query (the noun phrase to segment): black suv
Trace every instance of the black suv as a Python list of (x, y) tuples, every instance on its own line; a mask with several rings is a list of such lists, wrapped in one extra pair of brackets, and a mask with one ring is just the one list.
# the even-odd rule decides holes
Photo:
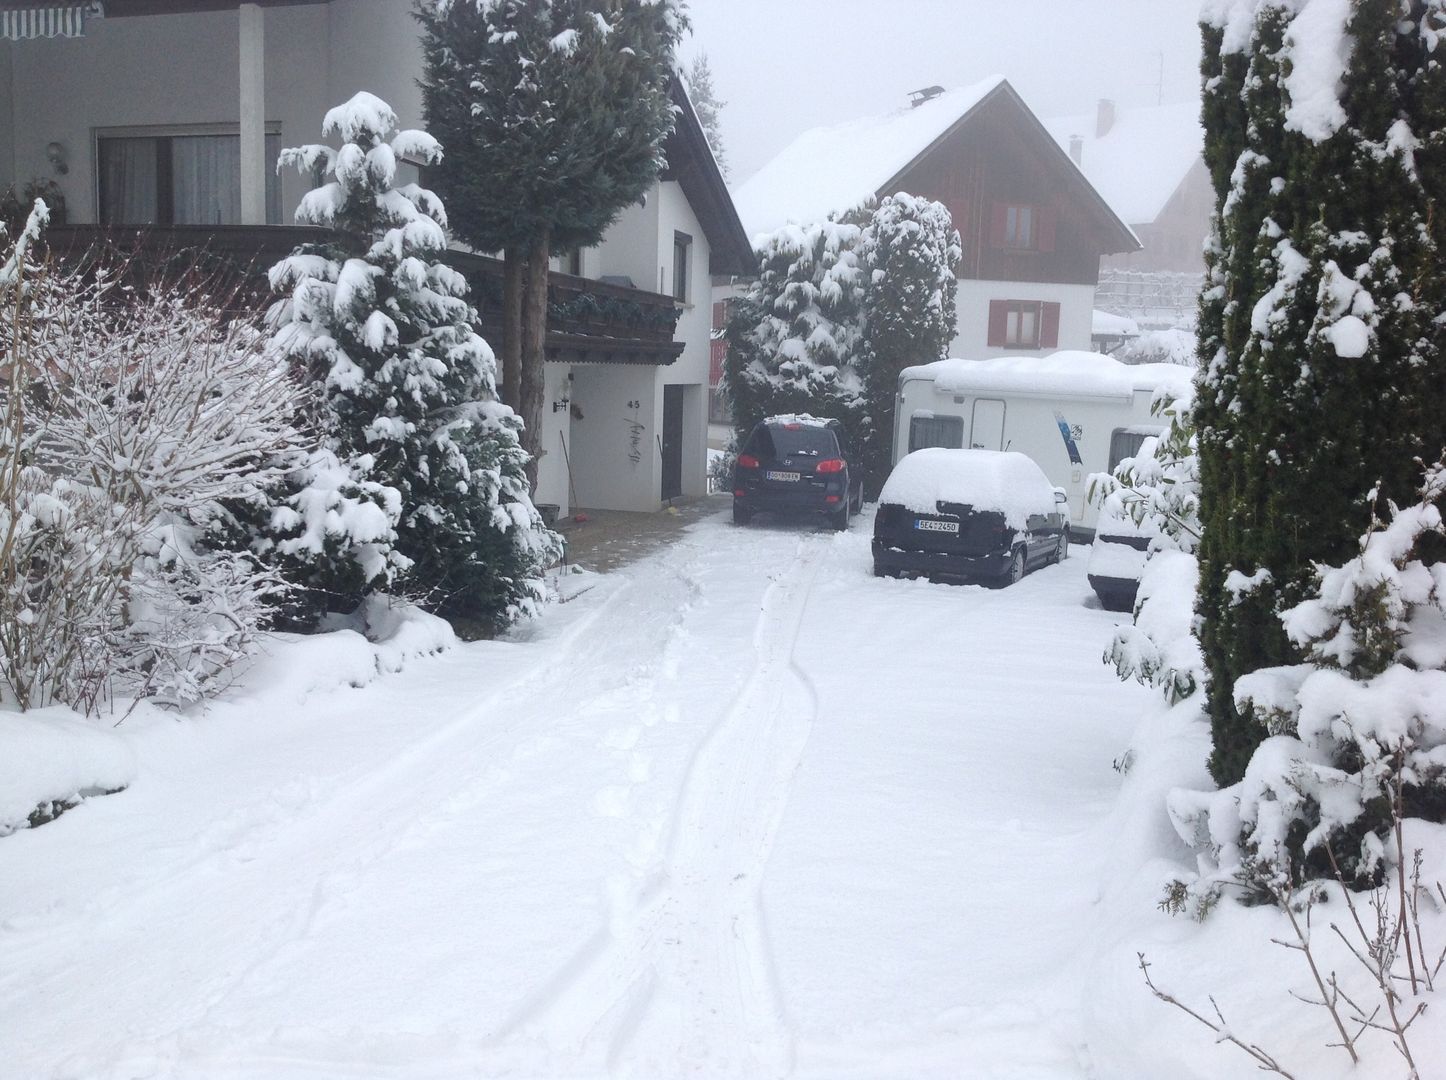
[(862, 476), (849, 463), (842, 424), (834, 419), (821, 419), (806, 415), (769, 416), (755, 427), (736, 460), (733, 488), (733, 521), (745, 525), (758, 511), (824, 516), (832, 528), (844, 530), (850, 514), (860, 511), (862, 504)]

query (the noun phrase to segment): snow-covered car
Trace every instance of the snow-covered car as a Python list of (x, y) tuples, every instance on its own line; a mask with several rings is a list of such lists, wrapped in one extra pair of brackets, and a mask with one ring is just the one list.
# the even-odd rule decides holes
[(1151, 526), (1138, 524), (1117, 508), (1107, 505), (1100, 513), (1087, 567), (1088, 582), (1107, 611), (1133, 611), (1140, 579), (1155, 531)]
[(736, 459), (733, 482), (733, 520), (746, 525), (757, 512), (768, 512), (799, 515), (822, 515), (835, 529), (846, 529), (849, 516), (862, 508), (862, 474), (849, 460), (846, 436), (839, 421), (802, 414), (773, 416), (758, 423)]
[(1065, 492), (1052, 486), (1040, 468), (1022, 453), (969, 449), (926, 448), (907, 455), (895, 466), (880, 494), (872, 547), (875, 576), (917, 575), (945, 579), (986, 580), (1005, 585), (1018, 581), (1031, 568), (1068, 557), (1068, 509)]

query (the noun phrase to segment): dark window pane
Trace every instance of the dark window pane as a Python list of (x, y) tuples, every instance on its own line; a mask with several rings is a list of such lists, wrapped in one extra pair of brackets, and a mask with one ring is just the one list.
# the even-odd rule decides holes
[(838, 445), (833, 433), (827, 428), (806, 424), (777, 426), (772, 429), (773, 442), (780, 456), (785, 456), (798, 454), (822, 457), (832, 457), (838, 455)]

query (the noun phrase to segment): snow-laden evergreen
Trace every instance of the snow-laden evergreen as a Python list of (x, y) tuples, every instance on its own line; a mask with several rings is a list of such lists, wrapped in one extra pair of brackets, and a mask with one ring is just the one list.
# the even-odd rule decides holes
[(891, 465), (895, 402), (901, 370), (945, 358), (957, 331), (956, 272), (962, 253), (961, 240), (948, 209), (942, 203), (901, 192), (884, 198), (873, 212), (863, 234), (860, 256), (869, 274), (863, 305), (865, 394), (867, 413), (863, 436), (863, 460), (866, 484), (871, 493), (883, 483)]
[(1339, 872), (1348, 884), (1374, 884), (1388, 868), (1409, 875), (1408, 853), (1394, 847), (1394, 822), (1405, 817), (1436, 818), (1446, 795), (1446, 564), (1426, 562), (1427, 549), (1444, 534), (1440, 504), (1446, 492), (1446, 464), (1429, 467), (1417, 503), (1372, 520), (1355, 557), (1339, 565), (1318, 567), (1313, 595), (1281, 613), (1282, 629), (1304, 655), (1303, 663), (1256, 670), (1235, 683), (1235, 702), (1268, 732), (1240, 782), (1216, 792), (1175, 792), (1170, 807), (1182, 835), (1203, 852), (1204, 871), (1195, 891), (1288, 885), (1303, 874), (1330, 877)]
[[(1354, 4), (1330, 0), (1214, 0), (1204, 12), (1206, 157), (1218, 199), (1200, 320), (1202, 372), (1197, 406), (1202, 480), (1201, 615), (1215, 746), (1212, 771), (1223, 785), (1239, 780), (1266, 730), (1234, 702), (1235, 681), (1255, 669), (1297, 663), (1301, 648), (1285, 633), (1278, 616), (1310, 594), (1315, 562), (1341, 563), (1350, 556), (1369, 489), (1401, 503), (1413, 497), (1416, 455), (1440, 452), (1446, 408), (1446, 258), (1446, 219), (1438, 210), (1446, 196), (1446, 72), (1441, 63), (1442, 6), (1435, 0)], [(1257, 583), (1244, 592), (1230, 586), (1241, 579)]]
[(761, 273), (737, 307), (731, 327), (726, 379), (740, 443), (762, 417), (773, 414), (804, 413), (841, 419), (852, 434), (858, 435), (863, 414), (863, 381), (857, 366), (863, 327), (863, 300), (870, 278), (859, 251), (864, 228), (853, 221), (830, 220), (805, 226), (790, 225), (766, 237), (757, 246)]
[[(285, 295), (272, 310), (273, 347), (303, 366), (323, 391), (317, 417), (329, 454), (306, 463), (305, 484), (271, 523), (280, 550), (313, 560), (316, 589), (333, 591), (332, 606), (355, 607), (361, 592), (400, 581), (435, 610), (497, 627), (531, 608), (542, 597), (541, 570), (558, 552), (558, 539), (544, 526), (529, 497), (518, 417), (497, 400), (493, 352), (475, 331), (464, 276), (440, 260), (447, 246), (446, 211), (430, 190), (397, 179), (399, 162), (436, 163), (442, 154), (438, 143), (423, 131), (399, 130), (392, 108), (365, 92), (326, 115), (322, 133), (342, 140), (340, 149), (315, 144), (283, 152), (282, 163), (308, 172), (321, 167), (330, 180), (305, 196), (296, 220), (336, 231), (337, 239), (304, 246), (271, 269), (272, 287)], [(334, 537), (350, 541), (338, 559), (329, 550)]]
[(721, 172), (726, 180), (729, 170), (721, 132), (721, 113), (727, 103), (719, 98), (713, 84), (713, 76), (706, 52), (699, 52), (683, 74), (688, 91), (688, 95)]

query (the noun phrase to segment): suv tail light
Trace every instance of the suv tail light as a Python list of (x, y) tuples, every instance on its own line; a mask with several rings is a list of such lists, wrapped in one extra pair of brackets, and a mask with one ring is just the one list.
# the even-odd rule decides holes
[(740, 454), (737, 459), (737, 466), (743, 468), (758, 468), (760, 464), (759, 459), (752, 455), (746, 454)]
[(825, 459), (818, 462), (815, 469), (816, 474), (831, 474), (843, 472), (846, 466), (846, 462), (842, 459), (835, 458), (831, 459)]

